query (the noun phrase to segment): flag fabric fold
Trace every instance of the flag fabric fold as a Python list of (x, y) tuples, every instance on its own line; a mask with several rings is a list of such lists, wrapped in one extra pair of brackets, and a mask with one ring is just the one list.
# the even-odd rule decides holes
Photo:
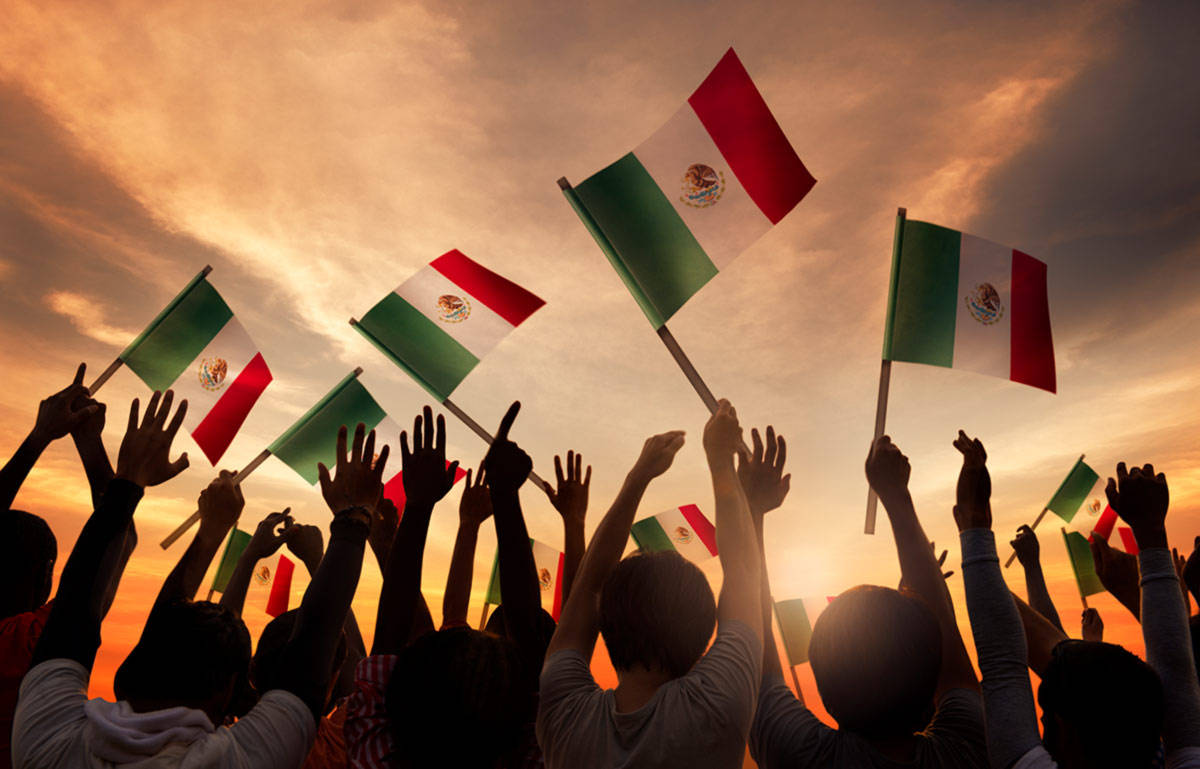
[(633, 523), (630, 533), (638, 547), (647, 552), (675, 551), (695, 563), (701, 563), (718, 555), (715, 528), (695, 504), (688, 504)]

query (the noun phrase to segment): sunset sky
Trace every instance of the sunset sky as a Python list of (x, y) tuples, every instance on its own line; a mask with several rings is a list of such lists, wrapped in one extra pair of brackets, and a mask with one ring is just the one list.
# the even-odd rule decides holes
[[(864, 457), (871, 439), (895, 210), (1012, 246), (1047, 262), (1059, 394), (965, 372), (900, 363), (893, 368), (888, 431), (913, 461), (912, 489), (926, 529), (958, 571), (958, 540), (950, 511), (959, 458), (950, 443), (959, 426), (982, 438), (990, 451), (996, 528), (1003, 539), (1036, 515), (1081, 452), (1103, 473), (1121, 460), (1154, 462), (1171, 481), (1170, 536), (1182, 548), (1200, 531), (1200, 333), (1200, 152), (1200, 5), (1185, 3), (928, 2), (404, 3), (65, 2), (6, 0), (0, 40), (0, 358), (8, 375), (0, 396), (0, 452), (12, 452), (32, 424), (38, 400), (66, 384), (80, 359), (97, 375), (201, 266), (258, 344), (276, 377), (224, 459), (229, 469), (245, 464), (352, 367), (402, 426), (429, 398), (346, 324), (432, 258), (454, 247), (539, 294), (548, 304), (495, 349), (453, 395), (457, 404), (493, 429), (511, 399), (525, 404), (512, 434), (549, 478), (554, 453), (576, 448), (595, 467), (589, 534), (649, 434), (680, 428), (689, 438), (673, 469), (650, 487), (641, 516), (693, 501), (711, 512), (712, 496), (699, 439), (707, 413), (554, 183), (562, 175), (576, 183), (629, 151), (669, 119), (730, 45), (735, 48), (817, 184), (802, 204), (687, 303), (669, 325), (716, 395), (731, 398), (747, 426), (771, 423), (789, 439), (792, 496), (768, 521), (768, 560), (776, 598), (824, 596), (861, 583), (895, 584), (899, 573), (888, 526), (863, 536)], [(92, 693), (111, 694), (111, 674), (136, 639), (153, 597), (187, 540), (164, 552), (156, 543), (189, 513), (214, 471), (186, 435), (192, 469), (148, 494), (135, 517), (141, 538), (107, 622)], [(90, 510), (85, 482), (69, 440), (47, 451), (16, 503), (47, 518), (59, 538), (59, 569)], [(246, 481), (243, 529), (288, 504), (302, 522), (329, 520), (318, 491), (273, 459)], [(425, 561), (425, 593), (437, 617), (456, 526), (457, 489), (436, 510)], [(1043, 561), (1064, 622), (1077, 634), (1080, 602), (1053, 515), (1042, 533)], [(98, 393), (109, 405), (108, 449), (115, 454), (129, 401), (146, 388), (126, 369)], [(522, 497), (532, 537), (561, 546), (561, 523), (543, 495), (528, 485)], [(1134, 621), (1107, 595), (1095, 597), (1112, 639), (1142, 650)], [(354, 606), (369, 639), (381, 580), (369, 556)], [(480, 536), (470, 617), (477, 619), (495, 548), (490, 523)], [(450, 451), (469, 467), (481, 458), (484, 444), (450, 417)], [(254, 634), (267, 620), (252, 594), (245, 616)], [(964, 626), (961, 577), (950, 580)], [(1005, 573), (1018, 593), (1024, 586), (1017, 566)], [(293, 606), (308, 582), (297, 574)]]

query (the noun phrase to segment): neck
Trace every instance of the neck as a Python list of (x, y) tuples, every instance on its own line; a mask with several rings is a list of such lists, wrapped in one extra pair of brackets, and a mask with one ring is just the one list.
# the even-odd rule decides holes
[(618, 672), (619, 683), (614, 692), (615, 701), (618, 712), (631, 712), (644, 706), (662, 685), (673, 679), (671, 675), (661, 670), (650, 670), (643, 667), (638, 667), (631, 670)]

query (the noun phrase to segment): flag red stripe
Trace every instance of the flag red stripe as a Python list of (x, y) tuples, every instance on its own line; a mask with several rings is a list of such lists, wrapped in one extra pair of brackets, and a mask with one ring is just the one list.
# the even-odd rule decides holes
[(565, 557), (565, 553), (559, 552), (558, 556), (557, 573), (555, 580), (555, 588), (551, 614), (556, 623), (559, 620), (562, 607), (562, 583)]
[(1047, 269), (1045, 263), (1014, 249), (1012, 274), (1011, 352), (1010, 379), (1056, 393), (1056, 375), (1047, 291)]
[(1124, 547), (1125, 551), (1131, 555), (1138, 555), (1139, 549), (1136, 540), (1131, 528), (1122, 526), (1117, 528)]
[(256, 401), (272, 380), (272, 375), (260, 352), (253, 357), (191, 433), (193, 438), (213, 465), (217, 463), (234, 438)]
[(278, 563), (271, 587), (266, 608), (266, 613), (273, 617), (277, 617), (288, 610), (291, 585), (294, 568), (294, 563), (285, 556), (280, 555)]
[(715, 527), (703, 514), (695, 504), (681, 506), (679, 510), (694, 531), (713, 556), (719, 555), (715, 535)]
[(430, 262), (432, 267), (514, 326), (519, 325), (530, 315), (545, 304), (543, 300), (517, 284), (480, 265), (455, 249)]
[[(397, 508), (399, 515), (402, 517), (406, 500), (406, 495), (404, 491), (402, 472), (398, 472), (385, 482), (383, 494), (388, 499), (393, 502)], [(454, 483), (456, 483), (465, 476), (465, 471), (460, 465), (456, 470)], [(447, 468), (451, 462), (447, 460)]]
[(766, 217), (775, 225), (812, 189), (815, 181), (794, 150), (735, 52), (730, 48), (688, 101), (738, 180)]
[(1106, 541), (1110, 539), (1117, 520), (1117, 513), (1109, 506), (1106, 507), (1099, 517), (1093, 528), (1093, 532), (1097, 534)]

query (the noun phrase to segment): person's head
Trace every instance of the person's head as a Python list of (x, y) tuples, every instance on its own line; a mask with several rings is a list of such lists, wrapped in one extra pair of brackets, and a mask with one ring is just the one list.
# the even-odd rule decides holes
[(238, 684), (245, 677), (250, 660), (250, 636), (245, 624), (233, 611), (216, 603), (175, 601), (155, 608), (151, 613), (138, 643), (117, 670), (114, 681), (114, 690), (118, 699), (128, 701), (137, 712), (176, 706), (184, 706), (204, 710), (216, 726), (221, 724), (231, 703), (238, 693)]
[(636, 553), (622, 560), (608, 577), (602, 588), (599, 610), (599, 627), (617, 675), (640, 669), (665, 673), (674, 678), (684, 676), (704, 653), (716, 625), (716, 606), (711, 587), (699, 568), (675, 552)]
[(57, 558), (57, 543), (53, 532), (41, 517), (24, 511), (8, 510), (0, 514), (0, 579), (5, 587), (0, 598), (0, 618), (35, 610), (47, 602), (50, 594), (54, 566)]
[(935, 617), (921, 599), (885, 587), (862, 585), (843, 592), (824, 609), (814, 626), (809, 648), (809, 660), (823, 704), (841, 728), (873, 739), (908, 735), (926, 728), (934, 708), (934, 695), (941, 665), (942, 633)]
[[(257, 692), (262, 693), (279, 688), (287, 664), (283, 654), (284, 648), (291, 637), (300, 609), (293, 609), (281, 614), (266, 625), (260, 635), (249, 669), (249, 680)], [(332, 661), (329, 676), (327, 700), (332, 696), (332, 691), (337, 681), (339, 671), (346, 658), (347, 650), (346, 638), (343, 630)]]
[(1046, 749), (1062, 769), (1141, 769), (1152, 766), (1157, 753), (1164, 712), (1162, 685), (1158, 676), (1146, 663), (1120, 646), (1107, 643), (1070, 640), (1056, 646), (1044, 673), (1038, 693), (1038, 701), (1043, 710), (1044, 742)]
[(422, 635), (400, 653), (384, 697), (389, 725), (397, 750), (398, 766), (452, 766), (493, 767), (518, 748), (522, 728), (534, 717), (531, 678), (525, 674), (515, 645), (507, 639), (466, 627), (456, 627)]
[[(544, 648), (548, 646), (557, 626), (551, 614), (542, 609), (540, 609), (538, 619), (539, 638)], [(488, 617), (485, 627), (485, 631), (502, 637), (508, 637), (503, 604), (501, 605)]]

